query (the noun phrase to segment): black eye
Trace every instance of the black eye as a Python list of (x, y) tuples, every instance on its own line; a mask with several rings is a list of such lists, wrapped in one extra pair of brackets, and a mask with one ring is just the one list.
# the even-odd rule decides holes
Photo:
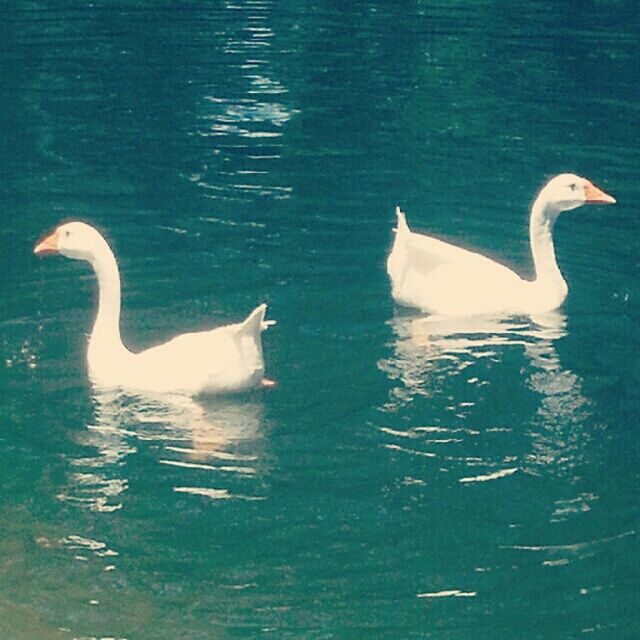
[(577, 185), (575, 182), (569, 185), (571, 190), (574, 191), (577, 189)]
[(71, 233), (69, 230), (66, 230), (65, 233), (65, 237), (68, 238), (70, 237)]

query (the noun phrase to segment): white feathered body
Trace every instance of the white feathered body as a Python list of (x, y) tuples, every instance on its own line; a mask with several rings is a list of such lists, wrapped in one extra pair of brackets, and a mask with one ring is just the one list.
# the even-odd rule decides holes
[(261, 332), (268, 326), (264, 319), (266, 305), (261, 305), (242, 323), (230, 325), (207, 331), (183, 334), (165, 343), (136, 354), (121, 346), (114, 345), (111, 335), (101, 335), (100, 326), (96, 327), (90, 339), (87, 357), (90, 378), (94, 384), (103, 387), (117, 387), (150, 392), (198, 395), (241, 391), (258, 385), (264, 377), (264, 364), (261, 337)]
[(397, 208), (398, 227), (392, 249), (387, 262), (387, 270), (391, 281), (393, 298), (399, 304), (420, 309), (430, 313), (448, 315), (523, 313), (540, 313), (559, 307), (568, 292), (561, 282), (547, 287), (544, 282), (526, 281), (509, 268), (482, 255), (422, 234), (412, 232), (407, 225), (404, 214)]

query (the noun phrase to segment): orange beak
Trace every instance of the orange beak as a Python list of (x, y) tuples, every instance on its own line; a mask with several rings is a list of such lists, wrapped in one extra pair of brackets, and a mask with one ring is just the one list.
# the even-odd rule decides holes
[(585, 198), (587, 203), (612, 204), (616, 202), (616, 199), (603, 191), (594, 185), (589, 180), (585, 180), (584, 187)]
[(34, 254), (41, 255), (45, 255), (51, 253), (58, 253), (58, 229), (57, 229), (35, 246), (34, 250)]

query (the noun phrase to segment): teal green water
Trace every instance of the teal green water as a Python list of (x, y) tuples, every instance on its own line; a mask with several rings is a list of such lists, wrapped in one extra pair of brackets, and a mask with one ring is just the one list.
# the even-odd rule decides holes
[[(522, 3), (519, 9), (492, 2), (361, 2), (235, 0), (207, 2), (52, 2), (16, 1), (0, 23), (0, 168), (0, 350), (0, 637), (9, 639), (426, 638), (637, 638), (639, 631), (638, 389), (640, 201), (638, 127), (640, 41), (636, 7), (628, 2)], [(32, 256), (33, 243), (61, 219), (80, 218), (101, 227), (117, 253), (123, 277), (123, 337), (132, 348), (143, 348), (178, 333), (237, 321), (263, 300), (278, 324), (264, 334), (267, 375), (280, 383), (276, 390), (177, 406), (150, 399), (99, 394), (87, 384), (84, 350), (95, 307), (95, 281), (86, 264)], [(539, 324), (526, 318), (436, 324), (392, 305), (385, 269), (396, 203), (402, 205), (414, 227), (499, 257), (525, 275), (532, 269), (527, 236), (527, 209), (545, 179), (563, 170), (585, 175), (619, 199), (615, 207), (582, 208), (562, 217), (556, 228), (557, 254), (571, 292), (561, 312)]]

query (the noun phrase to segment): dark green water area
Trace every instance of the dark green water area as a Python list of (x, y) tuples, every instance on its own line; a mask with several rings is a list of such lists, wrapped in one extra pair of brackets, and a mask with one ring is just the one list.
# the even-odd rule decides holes
[[(15, 0), (2, 6), (0, 39), (0, 637), (7, 640), (448, 639), (636, 639), (640, 633), (639, 385), (640, 289), (640, 26), (636, 2), (579, 2), (244, 0), (197, 2)], [(61, 220), (82, 219), (101, 229), (115, 250), (122, 272), (124, 341), (136, 350), (180, 334), (238, 321), (262, 301), (278, 324), (263, 334), (268, 376), (278, 381), (278, 388), (175, 406), (150, 398), (94, 390), (87, 380), (85, 349), (96, 306), (96, 281), (87, 264), (32, 255), (35, 242)], [(566, 170), (588, 177), (619, 200), (613, 207), (584, 207), (562, 216), (555, 229), (557, 259), (571, 290), (565, 305), (544, 324), (526, 317), (434, 323), (393, 304), (385, 268), (398, 203), (415, 228), (498, 258), (527, 277), (532, 274), (527, 212), (546, 179)]]

